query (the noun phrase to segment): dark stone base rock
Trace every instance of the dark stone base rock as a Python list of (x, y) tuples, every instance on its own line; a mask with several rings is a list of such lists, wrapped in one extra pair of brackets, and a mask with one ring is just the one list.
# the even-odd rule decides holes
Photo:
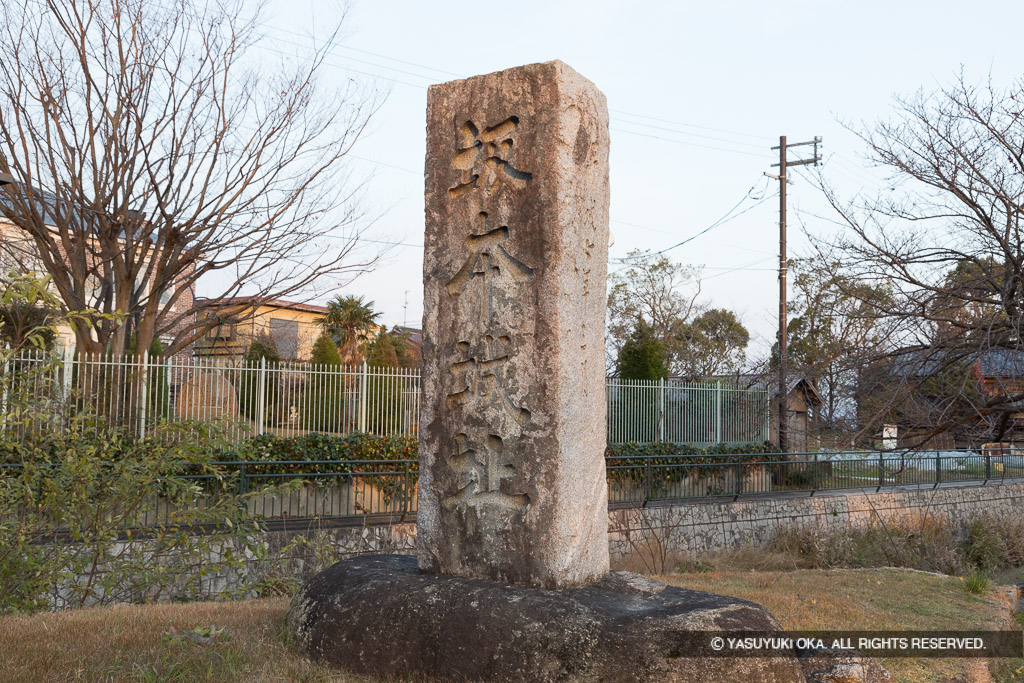
[(420, 676), (441, 680), (502, 681), (697, 681), (704, 683), (748, 681), (805, 681), (805, 675), (797, 656), (766, 658), (697, 656), (686, 644), (688, 635), (698, 631), (773, 631), (781, 628), (769, 611), (753, 602), (669, 586), (632, 573), (614, 572), (588, 587), (555, 591), (520, 587), (477, 579), (419, 574), (415, 557), (378, 555), (341, 561), (310, 579), (293, 599), (287, 621), (300, 649), (314, 658), (357, 673)]

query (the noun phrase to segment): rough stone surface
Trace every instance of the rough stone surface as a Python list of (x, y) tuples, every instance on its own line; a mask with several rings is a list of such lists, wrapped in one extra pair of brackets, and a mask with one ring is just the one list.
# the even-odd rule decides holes
[(428, 94), (424, 284), (423, 401), (420, 438), (419, 558), (422, 571), (555, 588), (583, 585), (608, 573), (605, 464), (604, 332), (608, 210), (608, 119), (604, 95), (564, 63), (554, 61), (432, 86)]
[(839, 651), (825, 649), (799, 653), (800, 661), (806, 676), (807, 683), (887, 683), (892, 680), (892, 674), (876, 661), (857, 652), (847, 650)]
[(673, 587), (633, 574), (617, 571), (586, 587), (554, 591), (523, 587), (489, 581), (418, 573), (415, 558), (380, 554), (339, 562), (304, 585), (293, 601), (288, 616), (289, 630), (296, 635), (298, 647), (312, 657), (358, 673), (425, 676), (438, 680), (511, 681), (689, 681), (704, 683), (747, 681), (805, 681), (797, 656), (775, 658), (693, 657), (678, 649), (690, 632), (712, 630), (777, 630), (780, 626), (766, 610), (752, 602)]
[(217, 418), (237, 419), (239, 415), (237, 392), (231, 382), (218, 371), (201, 371), (182, 384), (178, 391), (178, 395), (175, 407), (177, 416), (181, 419), (209, 420)]

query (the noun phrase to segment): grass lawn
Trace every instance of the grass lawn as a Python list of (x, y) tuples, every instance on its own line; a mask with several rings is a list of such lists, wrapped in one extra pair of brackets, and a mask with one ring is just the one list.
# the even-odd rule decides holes
[[(185, 681), (363, 681), (363, 678), (339, 674), (293, 653), (286, 645), (284, 619), (289, 600), (280, 598), (229, 602), (206, 602), (151, 605), (125, 605), (28, 616), (7, 616), (0, 619), (0, 680), (8, 681)], [(211, 644), (203, 644), (181, 633), (213, 624), (226, 630)]]
[[(0, 679), (6, 681), (127, 680), (164, 681), (365, 681), (369, 679), (340, 674), (314, 664), (289, 650), (283, 625), (288, 600), (279, 598), (235, 602), (132, 605), (0, 618)], [(959, 579), (917, 572), (886, 570), (717, 571), (674, 574), (658, 578), (668, 583), (750, 599), (767, 606), (787, 629), (826, 630), (857, 629), (993, 629), (1010, 627), (1005, 598), (995, 591), (983, 596), (969, 594)], [(899, 681), (990, 681), (983, 667), (970, 660), (925, 660), (893, 659), (883, 662)], [(1024, 681), (1024, 674), (1015, 672), (1024, 661), (1014, 661), (1003, 667), (996, 680)], [(212, 625), (225, 630), (210, 645), (198, 642), (211, 634), (193, 630)]]
[[(805, 570), (785, 572), (755, 571), (714, 571), (676, 574), (656, 577), (664, 582), (688, 588), (710, 591), (751, 600), (767, 607), (787, 630), (997, 630), (1020, 626), (1008, 616), (1008, 598), (998, 588), (982, 596), (969, 593), (959, 578), (906, 570), (884, 569), (842, 570)], [(893, 673), (895, 681), (934, 683), (949, 681), (991, 681), (980, 660), (960, 659), (887, 658), (881, 663)], [(1024, 681), (1024, 660), (1002, 661), (994, 681)]]

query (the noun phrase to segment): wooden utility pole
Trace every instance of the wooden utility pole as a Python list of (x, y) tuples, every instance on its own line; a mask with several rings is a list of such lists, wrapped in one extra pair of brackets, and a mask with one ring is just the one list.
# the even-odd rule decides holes
[[(787, 379), (788, 361), (787, 336), (787, 242), (786, 234), (787, 216), (786, 196), (787, 192), (787, 167), (794, 166), (816, 164), (820, 161), (819, 148), (822, 139), (817, 136), (811, 141), (788, 144), (786, 136), (780, 136), (779, 146), (771, 148), (779, 151), (779, 163), (771, 165), (780, 169), (778, 175), (764, 174), (780, 181), (779, 230), (780, 241), (779, 282), (779, 366), (778, 389), (778, 447), (783, 454), (789, 451), (787, 422), (788, 414)], [(803, 160), (791, 161), (787, 159), (787, 148), (813, 144), (814, 150), (813, 158)]]

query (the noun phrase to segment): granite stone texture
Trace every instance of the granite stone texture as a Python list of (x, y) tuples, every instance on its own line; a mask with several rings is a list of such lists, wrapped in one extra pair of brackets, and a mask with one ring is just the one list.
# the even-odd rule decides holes
[(617, 571), (586, 587), (552, 591), (484, 580), (419, 574), (415, 558), (381, 554), (339, 562), (307, 582), (293, 600), (288, 615), (288, 627), (299, 649), (314, 658), (353, 672), (381, 676), (410, 676), (442, 681), (560, 681), (733, 683), (737, 681), (804, 682), (805, 670), (796, 655), (760, 658), (716, 656), (704, 631), (778, 631), (781, 627), (766, 609), (745, 600), (673, 587), (633, 574)]
[(428, 91), (424, 276), (423, 369), (418, 516), (418, 555), (422, 571), (553, 588), (585, 585), (606, 575), (609, 569), (605, 469), (604, 329), (608, 215), (608, 118), (604, 95), (562, 62), (552, 61), (433, 86)]

